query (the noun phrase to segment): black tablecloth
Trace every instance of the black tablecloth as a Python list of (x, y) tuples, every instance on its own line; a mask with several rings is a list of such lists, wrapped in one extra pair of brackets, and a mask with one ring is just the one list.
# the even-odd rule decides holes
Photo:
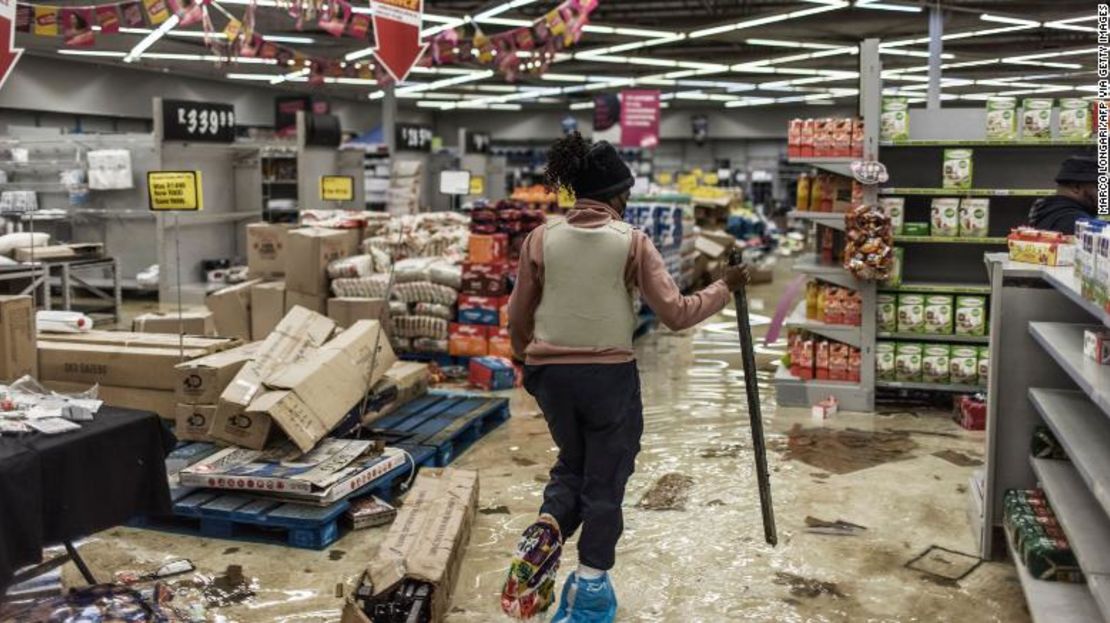
[(0, 437), (0, 595), (4, 591), (15, 570), (25, 565), (40, 562), (43, 546), (76, 539), (122, 523), (137, 515), (169, 512), (171, 506), (164, 459), (177, 443), (158, 416), (152, 413), (104, 406), (92, 422), (81, 422), (82, 430), (51, 436), (37, 434), (16, 438)]

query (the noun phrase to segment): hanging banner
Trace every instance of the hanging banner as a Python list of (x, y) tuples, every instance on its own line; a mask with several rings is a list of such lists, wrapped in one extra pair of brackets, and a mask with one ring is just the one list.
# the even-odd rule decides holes
[(624, 90), (621, 95), (621, 145), (625, 147), (642, 148), (655, 148), (659, 142), (660, 106), (660, 92), (656, 90)]
[[(22, 54), (23, 50), (14, 48), (16, 24), (16, 0), (0, 0), (0, 88), (2, 88), (10, 72)], [(25, 21), (29, 17), (25, 12), (23, 18)]]
[(149, 206), (152, 211), (198, 211), (203, 209), (203, 193), (200, 171), (151, 171), (146, 174), (150, 202)]
[(621, 117), (621, 103), (620, 99), (616, 94), (608, 93), (594, 95), (594, 101), (593, 128), (594, 132), (603, 132), (610, 129), (617, 124)]
[(427, 48), (427, 44), (420, 42), (420, 33), (422, 25), (423, 0), (372, 0), (371, 4), (376, 43), (374, 54), (378, 61), (395, 81), (402, 82)]

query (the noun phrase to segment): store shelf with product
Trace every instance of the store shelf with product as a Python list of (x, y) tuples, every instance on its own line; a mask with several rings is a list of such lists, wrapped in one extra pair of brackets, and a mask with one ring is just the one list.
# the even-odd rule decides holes
[(1060, 621), (1071, 623), (1100, 623), (1104, 621), (1090, 591), (1081, 584), (1041, 580), (1033, 577), (1025, 565), (1020, 554), (1015, 548), (1011, 534), (1006, 530), (1005, 539), (1010, 557), (1016, 568), (1023, 593), (1025, 597), (1033, 623), (1054, 623)]
[(886, 187), (879, 190), (881, 195), (926, 196), (1005, 197), (1009, 196), (1018, 197), (1041, 197), (1054, 195), (1056, 191), (1052, 189), (969, 188), (963, 189), (941, 188)]
[(984, 391), (985, 387), (975, 385), (953, 384), (930, 383), (897, 381), (876, 381), (876, 387), (903, 390), (918, 390), (954, 393), (972, 393)]
[(905, 333), (880, 331), (876, 334), (879, 339), (892, 340), (907, 340), (914, 341), (968, 344), (987, 344), (989, 340), (989, 336), (946, 334)]
[(1029, 388), (1029, 399), (1062, 446), (1074, 467), (1106, 514), (1110, 516), (1110, 490), (1099, 480), (1110, 473), (1110, 455), (1105, 450), (1110, 447), (1110, 418), (1087, 398), (1087, 394), (1081, 391), (1035, 388)]
[(845, 229), (844, 213), (834, 212), (823, 212), (793, 211), (789, 215), (796, 219), (812, 222), (823, 226), (842, 231)]

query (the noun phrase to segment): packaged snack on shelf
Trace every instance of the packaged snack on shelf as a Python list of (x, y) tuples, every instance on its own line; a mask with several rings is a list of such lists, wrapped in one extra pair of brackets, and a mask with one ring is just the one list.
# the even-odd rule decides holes
[(853, 119), (852, 140), (852, 146), (851, 157), (858, 159), (862, 159), (864, 150), (864, 127), (863, 120), (859, 118)]
[(925, 299), (923, 295), (917, 294), (900, 294), (897, 298), (897, 331), (901, 333), (920, 333), (924, 331), (924, 309)]
[(495, 297), (478, 296), (466, 294), (461, 294), (458, 300), (458, 318), (460, 323), (495, 326), (499, 324), (500, 299)]
[(1059, 121), (1059, 135), (1060, 139), (1077, 140), (1086, 140), (1091, 138), (1093, 125), (1092, 102), (1076, 98), (1062, 98), (1060, 102)]
[(802, 156), (801, 149), (801, 141), (802, 127), (804, 123), (802, 119), (795, 118), (790, 121), (788, 127), (788, 150), (787, 154), (788, 158), (799, 158)]
[(861, 377), (861, 372), (862, 354), (860, 349), (856, 348), (850, 348), (849, 353), (849, 357), (848, 380), (854, 382), (859, 382)]
[(1105, 364), (1110, 363), (1110, 331), (1099, 329), (1084, 329), (1083, 352), (1084, 356), (1100, 364)]
[(798, 176), (796, 191), (796, 198), (795, 209), (798, 211), (808, 211), (809, 208), (811, 183), (814, 178), (804, 173)]
[(826, 286), (824, 290), (823, 322), (827, 324), (835, 324), (840, 325), (845, 324), (844, 313), (844, 306), (846, 297), (848, 292), (846, 289), (833, 286)]
[(881, 197), (880, 204), (884, 211), (890, 218), (892, 233), (898, 235), (903, 233), (905, 197)]
[(814, 374), (814, 378), (821, 380), (829, 379), (829, 368), (830, 344), (828, 340), (820, 339), (815, 342)]
[(922, 348), (921, 344), (913, 343), (897, 343), (895, 349), (895, 376), (897, 381), (906, 382), (921, 382), (922, 378)]
[(843, 319), (843, 324), (851, 326), (860, 326), (862, 322), (862, 300), (859, 293), (854, 291), (846, 290), (846, 294), (842, 301)]
[(987, 320), (986, 297), (974, 295), (958, 295), (955, 299), (955, 333), (959, 335), (968, 335), (981, 336), (986, 334)]
[(853, 118), (838, 118), (833, 120), (832, 145), (832, 152), (830, 155), (837, 157), (850, 157), (852, 152)]
[(979, 382), (980, 385), (986, 385), (989, 378), (990, 355), (989, 346), (979, 346), (977, 350), (977, 370)]
[(510, 336), (508, 328), (491, 328), (489, 331), (489, 355), (496, 356), (512, 359), (513, 355)]
[(925, 297), (924, 316), (924, 332), (930, 334), (937, 334), (944, 335), (953, 333), (953, 295), (929, 295)]
[(822, 312), (819, 303), (822, 289), (820, 283), (816, 281), (809, 281), (806, 285), (806, 318), (809, 320), (818, 320), (819, 316)]
[(828, 375), (829, 380), (845, 381), (849, 380), (849, 364), (851, 347), (849, 345), (837, 342), (833, 342), (829, 346)]
[(973, 165), (973, 150), (961, 148), (959, 149), (945, 149), (943, 159), (943, 182), (942, 187), (946, 189), (972, 189), (973, 181), (972, 173)]
[(814, 119), (813, 154), (814, 157), (828, 157), (832, 156), (832, 147), (831, 134), (832, 120), (827, 118)]
[(908, 222), (903, 224), (903, 235), (910, 236), (926, 236), (930, 234), (930, 226), (929, 222)]
[(487, 264), (501, 262), (508, 259), (508, 235), (501, 233), (496, 234), (473, 234), (469, 235), (468, 258), (470, 262), (480, 264)]
[(1022, 120), (1021, 127), (1023, 140), (1042, 140), (1051, 138), (1051, 116), (1054, 100), (1050, 98), (1027, 98), (1023, 100)]
[(950, 346), (941, 344), (931, 344), (923, 346), (922, 367), (922, 381), (927, 383), (948, 384), (950, 377), (949, 364)]
[(992, 97), (987, 100), (986, 105), (987, 111), (986, 120), (987, 124), (986, 131), (987, 140), (1015, 140), (1017, 135), (1017, 118), (1016, 111), (1017, 103), (1015, 97)]
[(815, 131), (813, 119), (807, 119), (803, 121), (799, 137), (800, 144), (799, 147), (799, 155), (804, 158), (814, 156), (814, 133)]
[(800, 337), (797, 346), (796, 357), (792, 361), (796, 363), (796, 368), (793, 372), (794, 376), (804, 380), (809, 380), (814, 378), (814, 364), (816, 344), (815, 340), (808, 336)]
[(902, 142), (909, 139), (909, 122), (908, 99), (904, 97), (883, 97), (881, 105), (880, 128), (880, 141)]
[(962, 198), (959, 203), (959, 236), (964, 237), (983, 237), (988, 235), (989, 227), (989, 210), (990, 200), (986, 198)]
[(880, 381), (896, 381), (895, 342), (878, 342), (875, 349), (876, 357), (876, 379)]
[(959, 235), (959, 199), (953, 198), (934, 198), (931, 203), (931, 224), (930, 231), (932, 236), (941, 237), (951, 237)]
[(897, 298), (895, 294), (881, 293), (877, 295), (876, 316), (877, 331), (888, 333), (892, 333), (897, 331)]
[(891, 270), (888, 278), (883, 282), (886, 286), (893, 287), (897, 287), (901, 285), (903, 281), (902, 277), (903, 269), (904, 249), (900, 247), (894, 247), (892, 254)]
[(1073, 236), (1050, 231), (1039, 230), (1023, 226), (1012, 230), (1008, 237), (1009, 256), (1012, 261), (1053, 266), (1073, 265), (1075, 257), (1075, 248)]
[(963, 346), (953, 345), (950, 350), (949, 363), (950, 382), (959, 385), (975, 385), (979, 384), (977, 367), (978, 363), (978, 357), (977, 348), (973, 346)]

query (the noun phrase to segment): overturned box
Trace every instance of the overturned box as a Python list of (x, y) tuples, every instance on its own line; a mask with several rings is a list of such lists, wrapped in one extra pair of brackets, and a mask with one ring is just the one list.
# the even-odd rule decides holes
[(251, 343), (235, 348), (211, 354), (179, 364), (175, 368), (175, 391), (178, 402), (185, 404), (216, 404), (220, 396), (242, 367), (255, 356), (259, 343)]
[[(419, 473), (386, 537), (362, 578), (362, 584), (371, 588), (374, 602), (389, 601), (392, 594), (407, 581), (427, 583), (432, 588), (428, 621), (438, 623), (444, 620), (458, 577), (461, 563), (475, 517), (479, 490), (478, 472), (449, 468), (438, 469), (424, 468)], [(348, 601), (343, 613), (341, 623), (372, 623), (357, 601)]]

